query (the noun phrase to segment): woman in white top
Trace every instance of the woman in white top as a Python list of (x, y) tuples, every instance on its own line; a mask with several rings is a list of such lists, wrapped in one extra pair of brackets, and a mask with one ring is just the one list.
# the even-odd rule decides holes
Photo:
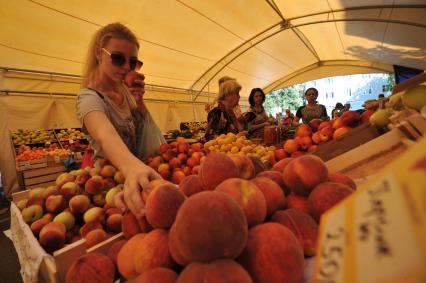
[(126, 180), (124, 186), (124, 195), (116, 199), (116, 204), (123, 209), (127, 206), (137, 217), (142, 215), (144, 207), (140, 194), (140, 190), (145, 187), (153, 179), (161, 178), (159, 174), (135, 156), (137, 144), (136, 129), (141, 122), (147, 110), (143, 101), (144, 87), (144, 76), (140, 73), (135, 81), (133, 87), (127, 88), (124, 84), (124, 80), (128, 72), (138, 70), (143, 63), (137, 59), (139, 44), (135, 35), (126, 27), (119, 23), (113, 23), (102, 28), (95, 34), (89, 47), (83, 81), (83, 86), (77, 99), (77, 115), (88, 138), (95, 152), (95, 159), (106, 158), (124, 174)]

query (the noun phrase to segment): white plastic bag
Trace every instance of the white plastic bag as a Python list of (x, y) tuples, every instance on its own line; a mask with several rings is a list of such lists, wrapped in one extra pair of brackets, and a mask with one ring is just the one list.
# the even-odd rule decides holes
[(137, 155), (140, 159), (144, 160), (151, 156), (158, 154), (160, 145), (166, 143), (166, 141), (162, 133), (150, 114), (148, 110), (144, 116), (143, 115), (142, 122), (138, 124), (137, 135)]

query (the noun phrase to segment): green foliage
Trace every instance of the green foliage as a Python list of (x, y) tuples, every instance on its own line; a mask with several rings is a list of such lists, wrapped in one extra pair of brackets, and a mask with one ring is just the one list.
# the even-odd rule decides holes
[(266, 95), (266, 98), (264, 104), (265, 109), (268, 114), (275, 116), (275, 114), (280, 112), (284, 114), (286, 109), (290, 109), (294, 113), (296, 112), (297, 108), (303, 105), (303, 90), (304, 90), (302, 85), (296, 85), (273, 91)]
[(392, 92), (393, 88), (394, 90), (395, 82), (395, 75), (393, 74), (389, 74), (387, 78), (388, 88), (388, 90)]

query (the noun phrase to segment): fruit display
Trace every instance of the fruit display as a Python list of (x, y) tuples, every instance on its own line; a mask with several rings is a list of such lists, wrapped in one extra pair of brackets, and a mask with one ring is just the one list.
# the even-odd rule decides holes
[(54, 130), (57, 137), (60, 142), (64, 141), (84, 139), (86, 138), (85, 134), (79, 129), (73, 128), (69, 128), (67, 129), (56, 129)]
[(88, 148), (89, 144), (90, 143), (86, 140), (84, 139), (80, 140), (74, 140), (71, 142), (67, 140), (61, 142), (63, 148), (69, 150), (73, 152), (83, 152)]
[(60, 148), (59, 144), (55, 143), (50, 144), (42, 146), (33, 146), (33, 147), (25, 145), (21, 145), (20, 147), (16, 148), (16, 161), (25, 161), (41, 159), (46, 158), (49, 160), (53, 160), (57, 156), (62, 160), (66, 158), (70, 154), (70, 150)]
[(324, 121), (320, 119), (313, 119), (307, 124), (301, 124), (296, 128), (295, 137), (291, 139), (287, 139), (283, 144), (283, 150), (276, 150), (273, 163), (282, 159), (288, 156), (295, 157), (302, 155), (307, 152), (311, 152), (317, 150), (321, 144), (325, 143), (334, 139), (338, 139), (339, 138), (354, 128), (362, 123), (368, 123), (368, 117), (367, 119), (362, 115), (367, 115), (367, 113), (360, 115), (355, 111), (347, 111), (342, 114), (342, 116), (334, 118), (330, 121)]
[(15, 130), (10, 130), (10, 135), (12, 139), (13, 144), (17, 146), (18, 145), (32, 144), (41, 143), (50, 143), (57, 142), (57, 140), (53, 131), (52, 130), (38, 129), (34, 130), (24, 129), (19, 129)]
[(176, 140), (170, 143), (162, 144), (159, 148), (159, 155), (148, 158), (146, 163), (160, 174), (163, 179), (172, 181), (173, 183), (178, 184), (186, 176), (198, 173), (200, 163), (206, 155), (206, 151), (201, 143), (197, 143), (189, 144), (184, 137), (177, 137)]
[(264, 163), (268, 163), (270, 158), (274, 154), (275, 146), (269, 146), (269, 147), (258, 144), (248, 139), (244, 136), (236, 135), (232, 133), (227, 134), (223, 134), (212, 140), (205, 142), (204, 146), (208, 151), (215, 152), (222, 152), (229, 155), (235, 154), (255, 157), (260, 159)]
[(31, 189), (28, 193), (28, 198), (17, 202), (16, 206), (20, 209), (24, 221), (29, 225), (31, 230), (43, 248), (50, 253), (78, 240), (84, 237), (87, 249), (105, 240), (112, 235), (122, 231), (122, 221), (124, 217), (119, 209), (115, 207), (114, 196), (122, 190), (124, 182), (123, 174), (114, 167), (103, 160), (93, 168), (80, 169), (59, 175), (56, 180), (56, 185)]
[[(88, 261), (87, 255), (76, 259), (65, 278), (91, 278), (93, 270), (99, 270), (101, 264), (114, 265), (121, 279), (139, 282), (209, 282), (214, 279), (223, 282), (301, 282), (305, 264), (305, 257), (313, 256), (317, 253), (318, 222), (322, 214), (355, 191), (354, 182), (343, 174), (329, 172), (324, 162), (316, 156), (306, 155), (296, 158), (286, 158), (277, 163), (271, 170), (257, 169), (251, 158), (241, 154), (231, 155), (220, 152), (209, 152), (202, 160), (197, 174), (185, 176), (178, 186), (164, 179), (152, 180), (141, 193), (145, 206), (139, 219), (129, 211), (122, 218), (123, 235), (127, 240), (111, 247), (109, 263), (101, 254), (94, 254), (90, 264), (82, 264)], [(187, 148), (186, 142), (177, 140), (177, 147), (164, 147), (163, 154), (180, 147)], [(110, 272), (107, 279), (93, 278), (94, 282), (112, 282), (117, 279)]]

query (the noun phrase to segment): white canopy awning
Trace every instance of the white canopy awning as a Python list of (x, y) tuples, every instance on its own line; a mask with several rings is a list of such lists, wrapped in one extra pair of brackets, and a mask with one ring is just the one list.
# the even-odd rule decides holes
[[(201, 91), (217, 92), (217, 79), (225, 74), (234, 77), (243, 85), (241, 96), (248, 96), (251, 88), (260, 87), (269, 90), (309, 80), (336, 75), (377, 72), (392, 72), (392, 64), (401, 65), (426, 70), (426, 0), (370, 0), (366, 1), (354, 0), (252, 0), (236, 1), (162, 0), (158, 1), (138, 0), (67, 1), (59, 0), (0, 0), (0, 67), (5, 67), (80, 75), (88, 43), (94, 32), (102, 26), (118, 20), (130, 27), (140, 39), (141, 47), (139, 56), (145, 63), (143, 70), (148, 84), (191, 91), (196, 94)], [(199, 100), (198, 96), (194, 95), (191, 100)]]

